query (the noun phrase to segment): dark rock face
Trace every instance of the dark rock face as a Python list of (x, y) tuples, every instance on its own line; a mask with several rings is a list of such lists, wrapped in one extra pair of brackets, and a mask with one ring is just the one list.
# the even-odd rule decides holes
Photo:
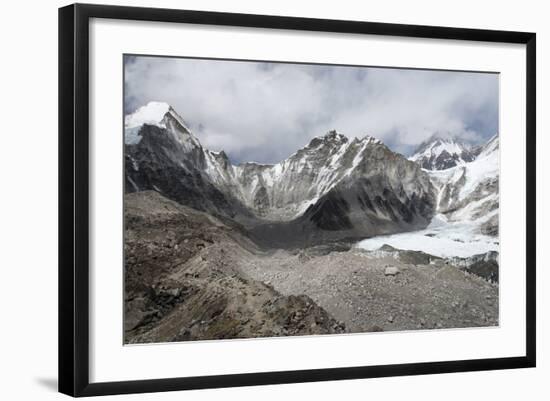
[(496, 215), (492, 217), (487, 221), (481, 225), (480, 230), (482, 234), (498, 237), (499, 233), (499, 220), (498, 215)]
[[(365, 149), (363, 158), (349, 175), (341, 181), (326, 195), (320, 199), (314, 207), (307, 210), (304, 216), (317, 223), (321, 210), (324, 215), (333, 214), (340, 216), (336, 228), (348, 230), (353, 229), (369, 236), (409, 230), (427, 225), (435, 212), (435, 201), (434, 189), (427, 174), (420, 169), (416, 165), (397, 154), (392, 152), (381, 143)], [(325, 223), (321, 228), (328, 229)], [(324, 222), (328, 221), (325, 217)]]
[[(305, 218), (317, 223), (320, 228), (327, 229), (349, 230), (355, 227), (362, 227), (362, 231), (368, 231), (370, 236), (388, 232), (385, 230), (378, 232), (377, 227), (381, 227), (395, 225), (397, 231), (401, 230), (406, 226), (410, 226), (409, 230), (414, 227), (426, 225), (433, 215), (435, 208), (435, 200), (429, 190), (429, 186), (426, 187), (427, 191), (420, 195), (413, 191), (409, 196), (400, 185), (393, 189), (386, 175), (378, 175), (367, 178), (352, 179), (339, 184), (304, 214)], [(319, 216), (331, 216), (335, 224), (330, 225), (328, 217), (324, 219), (325, 224), (319, 226)]]
[(203, 148), (199, 146), (184, 147), (176, 138), (165, 129), (152, 125), (144, 125), (141, 129), (142, 140), (137, 144), (131, 145), (125, 145), (125, 192), (129, 193), (147, 190), (154, 190), (179, 203), (204, 211), (233, 218), (240, 213), (247, 215), (246, 208), (228, 194), (224, 193), (211, 183), (201, 170), (205, 163)]
[(353, 226), (348, 216), (350, 210), (350, 206), (344, 198), (338, 196), (336, 193), (332, 192), (325, 196), (322, 200), (316, 203), (308, 212), (309, 218), (319, 229), (333, 231), (352, 229)]
[(462, 161), (469, 162), (474, 160), (475, 156), (470, 152), (465, 150), (459, 154), (454, 153), (452, 154), (446, 151), (444, 151), (437, 155), (433, 155), (427, 158), (422, 159), (420, 162), (421, 167), (430, 170), (442, 170), (457, 166)]
[(484, 254), (475, 255), (467, 258), (450, 258), (451, 263), (470, 273), (481, 277), (488, 281), (498, 283), (499, 279), (499, 252), (491, 251)]
[(269, 201), (269, 197), (268, 197), (266, 188), (263, 186), (256, 191), (254, 198), (254, 206), (256, 210), (258, 210), (259, 214), (264, 216), (266, 212), (270, 205)]
[(466, 269), (467, 271), (477, 275), (489, 281), (499, 283), (499, 266), (498, 261), (494, 260), (480, 260), (475, 262)]

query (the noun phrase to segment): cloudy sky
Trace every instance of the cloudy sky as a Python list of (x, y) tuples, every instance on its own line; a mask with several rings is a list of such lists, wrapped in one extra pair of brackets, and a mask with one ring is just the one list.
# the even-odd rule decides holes
[(498, 74), (492, 74), (376, 68), (253, 62), (125, 56), (125, 112), (130, 113), (150, 101), (168, 102), (181, 115), (204, 146), (214, 151), (225, 150), (233, 162), (251, 161), (274, 163), (284, 159), (315, 137), (334, 129), (351, 138), (372, 135), (382, 140), (393, 150), (408, 154), (420, 143), (436, 133), (445, 136), (456, 136), (475, 144), (483, 142), (498, 131)]

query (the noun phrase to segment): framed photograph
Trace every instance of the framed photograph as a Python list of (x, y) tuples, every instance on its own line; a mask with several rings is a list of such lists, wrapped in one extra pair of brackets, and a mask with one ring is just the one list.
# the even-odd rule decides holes
[(535, 366), (535, 33), (531, 33), (272, 16), (76, 4), (59, 9), (59, 391), (74, 396), (85, 396), (531, 367)]

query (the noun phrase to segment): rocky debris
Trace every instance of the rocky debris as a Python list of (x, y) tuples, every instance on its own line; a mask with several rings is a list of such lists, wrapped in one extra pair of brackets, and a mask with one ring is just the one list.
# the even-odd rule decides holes
[(380, 327), (376, 325), (374, 325), (368, 330), (366, 331), (371, 332), (383, 332), (384, 330)]
[(206, 214), (177, 204), (164, 198), (158, 193), (150, 191), (125, 195), (126, 240), (125, 245), (125, 310), (124, 323), (126, 343), (141, 343), (233, 338), (245, 338), (288, 335), (306, 335), (346, 332), (346, 327), (331, 316), (306, 295), (282, 295), (271, 286), (245, 276), (236, 267), (241, 259), (247, 260), (262, 254), (254, 244), (235, 227)]
[(351, 244), (347, 242), (341, 242), (335, 241), (337, 242), (330, 242), (325, 244), (312, 246), (301, 250), (299, 252), (304, 255), (307, 255), (308, 258), (319, 256), (323, 256), (331, 253), (332, 252), (348, 252), (351, 248)]
[(395, 276), (400, 273), (400, 271), (397, 267), (393, 266), (389, 266), (385, 268), (384, 273), (387, 276)]
[(428, 265), (434, 261), (441, 260), (441, 258), (436, 256), (431, 255), (421, 251), (405, 250), (399, 250), (399, 258), (402, 262), (406, 264), (421, 265)]
[(479, 276), (491, 282), (498, 283), (499, 275), (499, 263), (498, 261), (499, 253), (495, 251), (490, 251), (486, 253), (464, 258), (459, 257), (447, 258), (443, 258), (427, 254), (421, 251), (401, 250), (385, 244), (376, 251), (372, 252), (381, 255), (390, 256), (397, 259), (406, 265), (429, 265), (435, 263), (455, 266), (466, 272)]
[(499, 215), (495, 215), (485, 222), (481, 224), (480, 228), (480, 232), (483, 234), (491, 236), (498, 237), (499, 233)]
[(465, 271), (481, 277), (491, 282), (498, 283), (499, 279), (499, 252), (491, 251), (486, 253), (472, 256), (467, 258), (461, 258), (455, 257), (448, 260), (451, 264), (459, 267)]
[(470, 265), (465, 269), (466, 271), (481, 277), (491, 282), (499, 283), (499, 265), (497, 261), (493, 260), (480, 260), (475, 262)]
[(176, 288), (168, 288), (162, 285), (160, 288), (150, 287), (144, 292), (138, 295), (137, 294), (127, 297), (125, 304), (125, 316), (124, 323), (125, 331), (141, 331), (142, 327), (147, 327), (160, 320), (180, 304), (188, 297), (196, 292), (196, 288), (184, 285)]
[[(275, 290), (283, 294), (306, 294), (335, 318), (344, 323), (348, 332), (364, 332), (493, 326), (498, 325), (498, 286), (440, 258), (435, 258), (426, 264), (413, 264), (403, 261), (398, 250), (382, 252), (378, 250), (370, 252), (354, 248), (347, 252), (334, 252), (321, 256), (313, 257), (303, 262), (298, 261), (299, 256), (290, 252), (278, 252), (268, 257), (240, 261), (239, 268), (250, 277), (260, 281), (269, 281)], [(394, 276), (385, 276), (386, 267), (395, 267), (401, 272)]]

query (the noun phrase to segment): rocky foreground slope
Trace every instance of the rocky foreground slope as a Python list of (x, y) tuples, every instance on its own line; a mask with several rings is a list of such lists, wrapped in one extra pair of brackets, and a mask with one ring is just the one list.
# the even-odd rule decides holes
[(269, 285), (243, 274), (239, 267), (241, 261), (264, 256), (246, 236), (230, 221), (222, 221), (206, 214), (175, 203), (152, 191), (125, 195), (125, 314), (124, 318), (125, 343), (169, 342), (173, 341), (316, 334), (341, 333), (346, 330), (344, 325), (336, 320), (308, 296), (302, 293), (283, 295)]

